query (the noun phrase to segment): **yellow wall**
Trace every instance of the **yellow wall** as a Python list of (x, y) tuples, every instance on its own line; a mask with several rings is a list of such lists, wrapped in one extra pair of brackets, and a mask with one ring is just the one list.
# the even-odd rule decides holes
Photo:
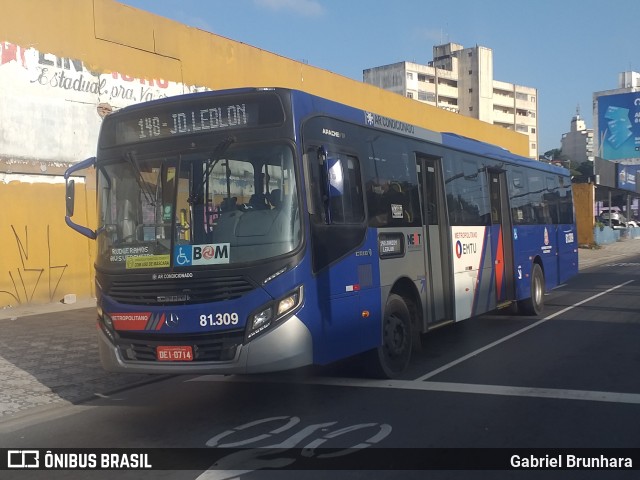
[(573, 184), (574, 203), (576, 215), (576, 220), (578, 235), (578, 243), (581, 245), (590, 245), (594, 243), (594, 219), (593, 208), (595, 200), (595, 185), (588, 183), (586, 184)]
[(24, 0), (8, 3), (0, 17), (0, 30), (7, 41), (66, 57), (80, 59), (97, 71), (115, 71), (141, 78), (157, 78), (217, 89), (247, 86), (274, 86), (295, 88), (380, 114), (437, 131), (449, 131), (498, 144), (517, 154), (528, 156), (528, 137), (505, 129), (414, 101), (381, 89), (356, 81), (231, 40), (120, 4), (112, 0)]
[[(0, 40), (61, 57), (82, 60), (85, 66), (96, 72), (113, 72), (137, 78), (158, 79), (214, 89), (241, 87), (279, 86), (298, 89), (432, 130), (454, 132), (500, 145), (525, 157), (529, 151), (527, 137), (508, 130), (432, 107), (377, 88), (228, 39), (129, 7), (111, 0), (16, 0), (4, 3), (0, 17)], [(69, 229), (64, 223), (64, 185), (37, 181), (37, 175), (62, 176), (66, 164), (40, 163), (37, 159), (22, 163), (0, 150), (0, 173), (22, 174), (33, 178), (15, 177), (9, 183), (0, 183), (0, 295), (0, 308), (19, 304), (56, 302), (66, 294), (74, 292), (79, 298), (94, 296), (93, 275), (94, 242)], [(94, 177), (91, 173), (85, 188), (78, 188), (75, 221), (90, 227), (96, 226)], [(55, 128), (55, 119), (43, 118), (36, 127)], [(11, 125), (26, 131), (34, 125)], [(40, 119), (39, 112), (34, 112), (33, 119)], [(0, 92), (0, 96), (16, 93)], [(73, 135), (83, 135), (81, 129)]]
[[(93, 286), (93, 256), (95, 252), (94, 242), (72, 231), (64, 222), (65, 208), (65, 183), (49, 183), (52, 179), (61, 180), (61, 176), (48, 176), (46, 181), (38, 181), (43, 177), (34, 174), (26, 181), (27, 175), (9, 175), (9, 181), (0, 185), (0, 236), (2, 243), (0, 254), (0, 307), (60, 301), (67, 294), (74, 294), (79, 298), (87, 298), (94, 295)], [(76, 191), (77, 201), (75, 218), (85, 225), (89, 223), (89, 212), (95, 212), (95, 188), (91, 189), (92, 194), (88, 194), (84, 184), (80, 182)]]

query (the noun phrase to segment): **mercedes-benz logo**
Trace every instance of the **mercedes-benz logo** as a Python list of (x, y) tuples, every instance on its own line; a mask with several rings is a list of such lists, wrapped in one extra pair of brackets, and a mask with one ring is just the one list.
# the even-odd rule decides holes
[(168, 315), (167, 316), (165, 320), (165, 325), (168, 327), (175, 327), (177, 326), (179, 322), (179, 318), (177, 314), (172, 313)]

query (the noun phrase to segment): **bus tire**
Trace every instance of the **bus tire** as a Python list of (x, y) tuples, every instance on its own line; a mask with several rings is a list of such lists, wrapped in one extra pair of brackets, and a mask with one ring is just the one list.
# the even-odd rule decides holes
[(368, 352), (367, 365), (370, 374), (377, 378), (396, 378), (406, 370), (410, 360), (413, 342), (411, 326), (411, 315), (406, 303), (402, 297), (391, 293), (386, 303), (382, 327), (382, 345)]
[(530, 287), (530, 297), (517, 303), (521, 312), (526, 315), (536, 316), (541, 314), (544, 308), (545, 281), (543, 272), (539, 264), (534, 263), (532, 267)]

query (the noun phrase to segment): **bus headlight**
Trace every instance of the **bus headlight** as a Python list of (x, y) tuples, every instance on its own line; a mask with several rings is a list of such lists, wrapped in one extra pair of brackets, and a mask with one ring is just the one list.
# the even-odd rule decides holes
[(302, 293), (302, 287), (299, 287), (295, 292), (284, 298), (278, 302), (277, 313), (277, 320), (289, 312), (294, 309), (299, 305), (300, 301), (300, 297)]
[(105, 325), (111, 330), (115, 329), (114, 328), (113, 323), (111, 316), (108, 313), (104, 313), (102, 318)]
[(254, 315), (253, 314), (251, 325), (251, 330), (256, 330), (262, 328), (270, 323), (273, 315), (273, 311), (272, 307), (269, 307)]
[(100, 317), (99, 315), (98, 325), (102, 332), (114, 343), (114, 329), (113, 322), (111, 317), (108, 313), (104, 312), (99, 307)]
[(251, 315), (249, 319), (246, 340), (249, 341), (259, 334), (262, 333), (292, 313), (302, 304), (303, 296), (303, 287), (299, 286), (298, 288), (284, 297), (276, 301), (264, 306), (255, 313)]

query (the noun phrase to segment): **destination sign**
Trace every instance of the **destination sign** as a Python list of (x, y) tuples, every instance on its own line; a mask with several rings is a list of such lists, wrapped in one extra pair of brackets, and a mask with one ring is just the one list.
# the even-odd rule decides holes
[(164, 139), (187, 135), (243, 128), (251, 126), (281, 124), (284, 120), (284, 111), (278, 98), (274, 95), (216, 96), (207, 95), (195, 100), (166, 103), (145, 107), (144, 104), (115, 113), (105, 118), (100, 140), (100, 146), (105, 147)]
[(405, 252), (404, 235), (400, 233), (381, 233), (378, 237), (378, 250), (380, 258), (403, 256)]

